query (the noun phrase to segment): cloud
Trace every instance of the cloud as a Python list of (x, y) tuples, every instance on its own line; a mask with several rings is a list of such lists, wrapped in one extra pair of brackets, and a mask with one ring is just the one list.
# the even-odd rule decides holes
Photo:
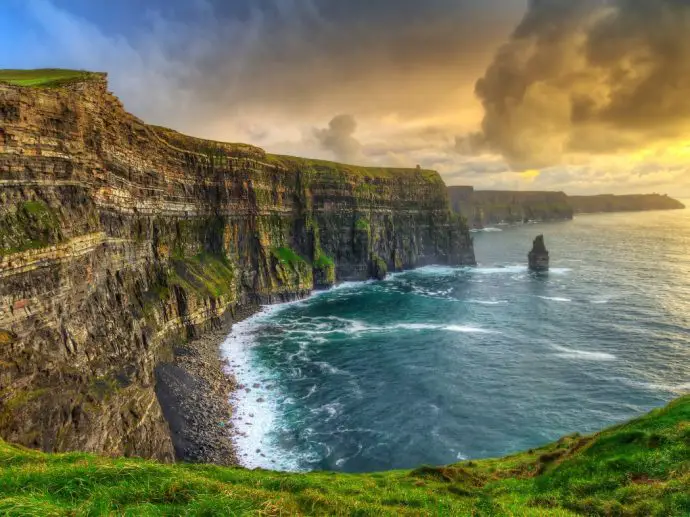
[[(482, 188), (562, 188), (573, 193), (617, 190), (621, 185), (642, 189), (664, 181), (688, 184), (680, 163), (688, 164), (690, 153), (678, 140), (690, 132), (688, 5), (687, 0), (536, 0), (527, 5), (527, 0), (235, 0), (151, 0), (144, 11), (135, 0), (97, 4), (82, 0), (11, 0), (32, 17), (37, 27), (20, 31), (23, 66), (57, 66), (109, 71), (111, 89), (123, 100), (127, 109), (148, 121), (205, 138), (254, 143), (272, 152), (379, 165), (436, 168), (450, 184), (470, 183)], [(323, 127), (334, 113), (357, 114), (349, 126), (343, 121)], [(538, 168), (542, 173), (528, 186), (518, 172)], [(3, 41), (11, 49), (17, 39)]]
[[(26, 55), (39, 56), (42, 65), (95, 69), (109, 72), (112, 87), (129, 109), (142, 118), (205, 136), (232, 139), (251, 137), (237, 126), (264, 119), (277, 139), (285, 139), (276, 128), (290, 127), (292, 133), (300, 131), (295, 121), (312, 126), (333, 112), (355, 112), (364, 120), (396, 113), (407, 118), (427, 117), (430, 112), (447, 113), (451, 102), (458, 106), (472, 100), (471, 84), (486, 65), (494, 49), (508, 32), (523, 7), (513, 0), (348, 1), (334, 0), (173, 0), (153, 3), (145, 11), (130, 1), (120, 5), (117, 18), (131, 22), (104, 26), (105, 11), (116, 9), (103, 3), (97, 22), (55, 0), (28, 0), (25, 7), (42, 30), (24, 50)], [(494, 8), (501, 16), (488, 15)]]
[(328, 128), (314, 130), (314, 135), (322, 148), (332, 152), (338, 160), (346, 162), (353, 162), (358, 160), (361, 156), (361, 145), (353, 136), (357, 127), (357, 123), (354, 117), (348, 114), (342, 114), (334, 117), (330, 122)]
[[(499, 50), (484, 76), (476, 83), (476, 92), (485, 109), (481, 137), (471, 137), (505, 157), (516, 170), (540, 168), (559, 163), (571, 153), (621, 153), (655, 145), (664, 145), (688, 134), (690, 127), (690, 5), (686, 0), (532, 0), (528, 11), (508, 42)], [(471, 152), (476, 150), (461, 138), (462, 151)]]

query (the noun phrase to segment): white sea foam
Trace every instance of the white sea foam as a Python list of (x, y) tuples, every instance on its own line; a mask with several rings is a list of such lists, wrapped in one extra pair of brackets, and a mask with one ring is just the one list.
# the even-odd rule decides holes
[(590, 299), (590, 303), (593, 304), (607, 304), (610, 302), (610, 298), (605, 298), (601, 297), (599, 298), (594, 298)]
[(284, 309), (286, 305), (278, 305), (265, 308), (252, 317), (233, 325), (232, 331), (221, 346), (222, 355), (231, 361), (230, 372), (235, 378), (239, 388), (230, 396), (233, 407), (233, 417), (232, 421), (235, 431), (233, 439), (241, 466), (249, 468), (262, 468), (289, 471), (300, 470), (297, 456), (288, 451), (283, 451), (277, 456), (275, 447), (271, 442), (270, 432), (278, 426), (278, 400), (275, 391), (266, 386), (274, 383), (273, 372), (265, 371), (256, 365), (253, 359), (252, 350), (256, 324)]
[[(393, 332), (401, 330), (416, 331), (442, 331), (472, 333), (498, 333), (497, 331), (489, 330), (473, 326), (423, 323), (396, 323), (388, 325), (370, 325), (359, 320), (352, 320), (332, 316), (323, 318), (331, 321), (333, 326), (337, 326), (337, 328), (330, 328), (327, 330), (319, 324), (304, 322), (298, 324), (303, 328), (287, 329), (283, 330), (287, 334), (293, 334), (307, 337), (314, 335), (318, 337), (331, 334), (342, 334), (353, 335), (371, 333), (380, 333)], [(300, 344), (300, 350), (288, 357), (298, 357), (303, 358), (304, 351)]]
[(350, 289), (360, 288), (365, 285), (369, 285), (377, 282), (374, 280), (368, 280), (366, 281), (353, 281), (343, 282), (336, 285), (332, 287), (326, 291), (321, 291), (319, 292), (327, 293), (335, 291), (349, 290)]
[(674, 385), (664, 384), (655, 384), (651, 383), (647, 385), (649, 388), (662, 391), (666, 391), (677, 394), (681, 395), (690, 393), (690, 383), (686, 383)]
[(330, 374), (335, 375), (337, 374), (342, 375), (347, 375), (347, 372), (333, 366), (327, 362), (313, 362), (317, 366), (323, 371)]
[(477, 333), (488, 334), (501, 333), (496, 331), (488, 330), (476, 327), (469, 326), (453, 325), (443, 327), (444, 330), (453, 332), (468, 333)]
[(311, 397), (317, 390), (318, 389), (316, 385), (312, 385), (305, 396), (300, 398), (300, 400), (305, 400)]
[(671, 384), (660, 382), (650, 382), (638, 381), (627, 379), (621, 379), (626, 384), (638, 388), (642, 388), (654, 391), (660, 391), (670, 393), (676, 395), (681, 395), (690, 394), (690, 383)]
[(609, 361), (616, 360), (616, 356), (603, 352), (597, 352), (572, 349), (556, 345), (552, 345), (552, 348), (560, 352), (557, 354), (559, 357), (582, 360), (605, 361)]
[(417, 286), (412, 286), (412, 292), (417, 295), (428, 298), (437, 299), (449, 300), (454, 301), (458, 300), (448, 295), (454, 290), (452, 289), (438, 289), (434, 290), (421, 287)]
[(367, 326), (361, 322), (353, 321), (353, 324), (348, 328), (348, 333), (378, 333), (393, 332), (398, 330), (419, 331), (442, 331), (468, 333), (497, 333), (497, 331), (489, 330), (473, 326), (457, 325), (432, 324), (428, 323), (400, 323), (384, 326)]
[(418, 275), (431, 276), (444, 276), (453, 275), (465, 270), (470, 270), (465, 267), (460, 267), (438, 266), (433, 265), (422, 267), (411, 271), (408, 273), (413, 273)]
[(537, 296), (540, 298), (544, 300), (551, 301), (562, 302), (566, 303), (568, 302), (572, 302), (572, 299), (561, 297), (560, 297), (559, 297)]
[(325, 420), (327, 422), (337, 417), (342, 411), (343, 407), (341, 403), (337, 402), (333, 402), (331, 403), (325, 404), (318, 408), (312, 409), (309, 411), (313, 414), (318, 414), (323, 413), (327, 416)]
[(573, 270), (569, 268), (561, 268), (555, 267), (557, 268), (550, 268), (548, 272), (552, 275), (564, 275), (569, 273)]
[(473, 233), (480, 233), (484, 232), (487, 233), (500, 232), (504, 231), (500, 228), (490, 227), (486, 227), (488, 228), (478, 229), (471, 229), (470, 232)]
[(484, 305), (499, 305), (508, 303), (508, 301), (506, 300), (468, 300), (468, 303)]
[(524, 273), (528, 271), (527, 267), (522, 265), (507, 265), (505, 266), (497, 266), (487, 267), (481, 266), (470, 270), (472, 273), (481, 275), (500, 274), (507, 274)]
[(400, 324), (396, 324), (388, 327), (372, 327), (372, 330), (384, 330), (393, 329), (416, 330), (436, 330), (440, 327), (438, 325), (419, 323), (404, 323)]

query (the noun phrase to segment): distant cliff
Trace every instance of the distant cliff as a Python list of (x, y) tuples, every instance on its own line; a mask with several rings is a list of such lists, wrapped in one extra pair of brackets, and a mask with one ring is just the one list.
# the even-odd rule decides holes
[(571, 220), (574, 214), (581, 213), (616, 212), (679, 209), (685, 208), (682, 203), (665, 195), (656, 194), (615, 196), (611, 195), (587, 196), (569, 196), (562, 192), (480, 191), (468, 186), (448, 187), (452, 209), (466, 218), (471, 227), (480, 228), (501, 223), (520, 223), (532, 220), (541, 221)]
[(0, 82), (0, 422), (0, 437), (13, 442), (50, 451), (77, 450), (173, 459), (170, 432), (154, 390), (156, 365), (171, 358), (174, 347), (232, 317), (242, 306), (295, 299), (339, 280), (377, 278), (389, 271), (431, 264), (474, 264), (474, 255), (467, 225), (448, 209), (448, 192), (438, 173), (424, 170), (368, 169), (321, 161), (271, 155), (256, 147), (200, 140), (146, 124), (125, 111), (119, 100), (108, 92), (103, 74), (82, 74), (73, 80), (69, 75), (40, 88)]
[(471, 187), (449, 187), (449, 194), (453, 210), (463, 215), (472, 227), (479, 228), (500, 223), (523, 223), (531, 220), (548, 221), (573, 219), (573, 210), (568, 201), (568, 197), (561, 192), (478, 191)]
[(685, 207), (682, 203), (666, 195), (652, 194), (646, 195), (609, 195), (587, 196), (569, 196), (569, 202), (576, 213), (620, 212), (635, 211), (663, 210), (684, 209)]

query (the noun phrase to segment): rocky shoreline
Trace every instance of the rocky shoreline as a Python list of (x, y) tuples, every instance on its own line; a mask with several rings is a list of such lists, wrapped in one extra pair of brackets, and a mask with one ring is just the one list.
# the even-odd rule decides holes
[(220, 345), (231, 331), (233, 325), (251, 316), (261, 309), (258, 305), (241, 306), (216, 328), (189, 342), (174, 348), (174, 357), (172, 361), (156, 366), (156, 392), (165, 417), (168, 422), (177, 461), (232, 466), (239, 464), (232, 440), (235, 431), (231, 423), (232, 409), (230, 402), (231, 393), (237, 388), (235, 380), (227, 374), (227, 361), (220, 355)]

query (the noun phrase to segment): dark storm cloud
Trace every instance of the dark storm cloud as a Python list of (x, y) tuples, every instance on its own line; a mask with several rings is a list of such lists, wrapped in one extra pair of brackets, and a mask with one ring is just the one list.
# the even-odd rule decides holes
[(544, 167), (556, 163), (568, 152), (605, 153), (633, 150), (657, 142), (675, 139), (686, 134), (690, 126), (690, 2), (683, 0), (533, 0), (527, 13), (508, 43), (502, 47), (475, 89), (485, 109), (481, 134), (458, 140), (459, 151), (490, 149), (501, 153), (517, 169)]
[(330, 121), (328, 128), (315, 130), (314, 134), (323, 149), (327, 150), (332, 152), (339, 161), (352, 162), (356, 160), (360, 157), (361, 149), (361, 145), (353, 136), (357, 127), (357, 123), (353, 115), (343, 114), (335, 117)]
[[(30, 0), (26, 3), (47, 34), (36, 38), (34, 47), (61, 64), (109, 71), (113, 88), (137, 114), (160, 121), (217, 119), (220, 112), (229, 118), (249, 110), (306, 116), (338, 112), (356, 112), (364, 117), (388, 111), (412, 114), (424, 112), (435, 97), (451, 94), (461, 82), (470, 82), (479, 74), (496, 43), (503, 38), (524, 0), (414, 0), (241, 0), (236, 2), (197, 0), (164, 2), (156, 0), (143, 9), (131, 0), (86, 9), (84, 1)], [(76, 4), (83, 4), (80, 13), (69, 8)], [(152, 101), (151, 91), (158, 92)]]

